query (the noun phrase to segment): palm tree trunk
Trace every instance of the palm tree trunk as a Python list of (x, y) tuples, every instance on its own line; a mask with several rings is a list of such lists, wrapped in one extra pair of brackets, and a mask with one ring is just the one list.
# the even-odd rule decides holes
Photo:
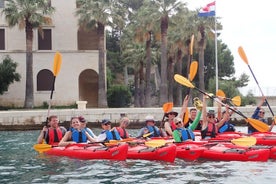
[(139, 79), (139, 73), (136, 69), (134, 72), (134, 106), (136, 107), (140, 107), (139, 102), (139, 81), (138, 83)]
[[(181, 106), (182, 102), (182, 86), (178, 84), (176, 86), (176, 90), (175, 95), (176, 99), (174, 99), (174, 102), (175, 106)], [(178, 49), (177, 54), (177, 60), (176, 69), (176, 73), (181, 74), (182, 74), (182, 70), (183, 66), (182, 61), (182, 53), (181, 49)]]
[(146, 70), (145, 87), (145, 107), (150, 107), (151, 103), (151, 84), (150, 86), (151, 78), (151, 33), (148, 34), (150, 34), (150, 38), (146, 41)]
[[(205, 73), (204, 69), (205, 65), (204, 62), (204, 58), (205, 42), (205, 38), (206, 40), (205, 33), (205, 28), (202, 24), (200, 27), (199, 25), (200, 38), (201, 38), (198, 43), (199, 47), (199, 88), (203, 90), (205, 90), (205, 82), (204, 71)], [(203, 96), (202, 94), (201, 96)]]
[(25, 30), (26, 34), (26, 80), (25, 97), (24, 108), (33, 108), (34, 104), (34, 99), (33, 82), (33, 53), (32, 49), (33, 41), (33, 30), (31, 24), (30, 25), (27, 21)]
[(169, 71), (168, 72), (168, 101), (173, 102), (173, 86), (174, 82), (173, 78), (174, 70), (174, 65), (173, 58), (171, 57), (169, 57), (168, 66)]
[(144, 107), (145, 101), (145, 94), (144, 96), (145, 86), (144, 71), (144, 65), (142, 60), (140, 63), (139, 75), (140, 79), (139, 88), (139, 97), (140, 107)]
[(99, 44), (98, 42), (99, 52), (99, 79), (98, 84), (99, 88), (98, 93), (98, 107), (101, 108), (105, 108), (108, 106), (107, 103), (107, 97), (106, 93), (107, 89), (106, 84), (106, 60), (105, 55), (106, 57), (105, 40), (105, 26), (99, 22), (98, 23), (98, 28), (97, 30), (99, 38)]
[(167, 61), (167, 38), (168, 20), (168, 16), (163, 16), (161, 19), (161, 72), (160, 77), (161, 75), (160, 95), (160, 106), (165, 103), (168, 102), (168, 87), (167, 82), (168, 84), (167, 77), (167, 66), (168, 68)]

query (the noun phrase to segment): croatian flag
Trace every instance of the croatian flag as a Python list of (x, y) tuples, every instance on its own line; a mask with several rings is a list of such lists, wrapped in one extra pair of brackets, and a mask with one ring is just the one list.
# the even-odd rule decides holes
[(216, 15), (215, 10), (215, 0), (214, 2), (207, 4), (205, 7), (201, 8), (198, 14), (199, 17), (205, 17), (214, 16)]

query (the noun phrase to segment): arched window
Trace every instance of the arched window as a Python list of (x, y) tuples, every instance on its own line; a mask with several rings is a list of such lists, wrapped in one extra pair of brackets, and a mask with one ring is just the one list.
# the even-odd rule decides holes
[(39, 72), (37, 75), (37, 91), (51, 91), (52, 89), (53, 81), (54, 77), (52, 72), (51, 71), (47, 69), (44, 69), (40, 71)]

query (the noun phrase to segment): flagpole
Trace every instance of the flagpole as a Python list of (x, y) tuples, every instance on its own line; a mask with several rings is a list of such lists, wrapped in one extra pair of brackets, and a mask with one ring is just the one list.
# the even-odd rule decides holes
[(216, 72), (216, 77), (215, 75), (216, 81), (216, 93), (218, 90), (218, 65), (217, 50), (217, 28), (216, 13), (216, 2), (215, 4), (215, 17), (214, 15), (215, 21), (215, 58)]

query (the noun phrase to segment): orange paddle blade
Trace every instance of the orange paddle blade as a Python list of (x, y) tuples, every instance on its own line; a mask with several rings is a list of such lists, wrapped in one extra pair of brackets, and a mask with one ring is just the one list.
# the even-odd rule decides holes
[(248, 60), (246, 55), (242, 47), (241, 46), (238, 48), (238, 52), (243, 61), (248, 65)]
[(170, 111), (173, 107), (173, 102), (168, 102), (164, 104), (163, 105), (163, 109), (164, 113), (166, 113)]
[(187, 107), (184, 115), (183, 120), (184, 125), (186, 125), (188, 123), (189, 119), (189, 110)]
[(190, 54), (192, 57), (193, 53), (193, 49), (194, 37), (194, 33), (191, 37), (190, 46)]
[(62, 61), (62, 55), (58, 52), (57, 51), (54, 57), (54, 59), (53, 72), (54, 76), (57, 76), (60, 70)]
[(197, 61), (193, 61), (190, 66), (189, 80), (192, 81), (193, 81), (193, 80), (195, 77), (197, 73), (198, 67), (198, 62)]
[(216, 91), (216, 96), (222, 97), (226, 97), (225, 93), (221, 90), (219, 88), (217, 92)]
[(245, 120), (257, 130), (260, 132), (268, 132), (270, 128), (266, 123), (264, 123), (261, 121), (251, 118), (248, 118)]

